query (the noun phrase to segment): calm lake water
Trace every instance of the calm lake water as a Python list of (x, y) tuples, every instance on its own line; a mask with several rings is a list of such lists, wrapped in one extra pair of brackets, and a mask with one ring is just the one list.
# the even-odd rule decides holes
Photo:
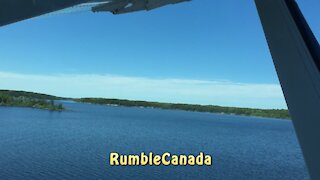
[[(267, 179), (295, 179), (300, 180), (309, 179), (306, 168), (296, 136), (291, 122), (284, 120), (257, 118), (167, 110), (103, 106), (64, 102), (65, 107), (74, 111), (68, 112), (55, 112), (26, 108), (0, 107), (0, 179), (41, 179), (45, 180), (56, 179), (147, 179)], [(109, 152), (118, 152), (124, 154), (138, 154), (142, 152), (153, 152), (159, 154), (166, 152), (174, 154), (197, 154), (202, 151), (213, 156), (213, 166), (193, 167), (156, 166), (136, 167), (109, 167), (108, 162)]]

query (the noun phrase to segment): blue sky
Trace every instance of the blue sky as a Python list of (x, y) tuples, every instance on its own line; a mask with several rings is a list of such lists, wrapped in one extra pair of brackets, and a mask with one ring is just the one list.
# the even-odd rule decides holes
[[(0, 51), (1, 66), (0, 71), (0, 89), (9, 89), (28, 90), (64, 96), (80, 97), (85, 96), (118, 98), (220, 105), (247, 107), (274, 108), (286, 108), (284, 100), (253, 1), (215, 0), (193, 0), (192, 2), (169, 6), (149, 12), (141, 12), (115, 16), (109, 13), (91, 13), (85, 12), (37, 18), (10, 25), (0, 29), (1, 46)], [(307, 1), (299, 0), (298, 2), (317, 38), (320, 39), (320, 22), (318, 8), (320, 4), (319, 0), (311, 0)]]

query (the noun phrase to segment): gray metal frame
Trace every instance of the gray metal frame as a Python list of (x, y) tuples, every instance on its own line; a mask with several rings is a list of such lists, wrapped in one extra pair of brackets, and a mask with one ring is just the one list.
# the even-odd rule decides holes
[(320, 70), (320, 49), (317, 41), (294, 0), (255, 0), (260, 17), (273, 60), (285, 97), (293, 122), (309, 171), (311, 178), (316, 180), (320, 180)]

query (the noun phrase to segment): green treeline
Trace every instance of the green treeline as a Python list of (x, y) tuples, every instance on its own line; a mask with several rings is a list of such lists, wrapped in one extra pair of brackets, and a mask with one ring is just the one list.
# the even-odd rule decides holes
[(58, 97), (50, 95), (43, 94), (39, 93), (29, 92), (21, 91), (5, 90), (0, 90), (0, 94), (5, 95), (12, 97), (23, 97), (33, 99), (51, 100), (61, 100), (66, 98), (64, 98)]
[(28, 92), (20, 91), (0, 90), (0, 106), (10, 106), (31, 107), (35, 108), (51, 110), (56, 111), (61, 111), (66, 109), (60, 104), (56, 105), (53, 100), (73, 100), (78, 102), (87, 103), (99, 104), (104, 105), (115, 105), (131, 107), (144, 107), (166, 109), (170, 109), (191, 111), (202, 112), (219, 113), (241, 115), (250, 116), (265, 117), (285, 119), (290, 119), (290, 116), (288, 110), (280, 109), (258, 109), (248, 108), (226, 107), (211, 105), (201, 105), (183, 104), (165, 103), (153, 102), (141, 101), (123, 100), (115, 99), (93, 98), (82, 98), (78, 99), (64, 98), (43, 94)]
[(138, 101), (124, 100), (114, 99), (92, 98), (80, 98), (75, 101), (86, 103), (91, 103), (105, 105), (117, 105), (131, 107), (145, 107), (165, 109), (170, 109), (202, 112), (221, 113), (230, 114), (250, 116), (265, 117), (273, 118), (290, 119), (290, 116), (288, 110), (280, 109), (260, 109), (246, 108), (226, 107), (210, 105), (198, 105), (184, 104), (162, 103), (156, 102)]
[(65, 110), (62, 104), (55, 105), (53, 100), (58, 99), (60, 99), (53, 96), (52, 96), (41, 94), (26, 92), (18, 91), (14, 91), (0, 90), (0, 106), (10, 106), (25, 107), (29, 107), (41, 109), (44, 109), (52, 111), (61, 111)]

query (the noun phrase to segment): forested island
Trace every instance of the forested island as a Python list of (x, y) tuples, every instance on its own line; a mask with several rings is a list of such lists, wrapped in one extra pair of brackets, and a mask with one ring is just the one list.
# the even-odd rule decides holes
[(43, 94), (35, 93), (30, 92), (18, 91), (0, 90), (0, 106), (6, 106), (25, 107), (29, 107), (33, 108), (42, 109), (53, 111), (62, 111), (66, 109), (62, 106), (62, 104), (56, 104), (55, 105), (54, 100), (58, 100), (63, 99), (58, 97)]
[(130, 107), (138, 107), (153, 108), (166, 109), (181, 110), (199, 112), (219, 113), (224, 114), (229, 114), (249, 116), (264, 117), (286, 119), (290, 119), (290, 116), (288, 110), (282, 109), (261, 109), (247, 108), (227, 107), (212, 105), (206, 105), (184, 104), (167, 103), (153, 102), (143, 101), (125, 100), (117, 99), (95, 98), (65, 98), (43, 94), (30, 92), (18, 91), (4, 90), (0, 90), (0, 106), (8, 106), (29, 107), (49, 110), (56, 111), (62, 111), (66, 109), (60, 104), (55, 104), (53, 100), (71, 100), (82, 103), (88, 103), (104, 105), (114, 105)]
[(225, 114), (229, 114), (249, 116), (264, 117), (275, 118), (286, 119), (290, 119), (290, 116), (288, 110), (282, 109), (259, 109), (247, 108), (227, 107), (211, 105), (203, 105), (183, 104), (165, 103), (153, 102), (141, 101), (123, 100), (115, 99), (93, 98), (81, 98), (79, 99), (75, 99), (75, 101), (85, 103), (90, 103), (104, 105), (116, 105), (130, 107), (146, 107), (151, 108), (168, 109), (181, 110), (199, 112), (220, 113)]

